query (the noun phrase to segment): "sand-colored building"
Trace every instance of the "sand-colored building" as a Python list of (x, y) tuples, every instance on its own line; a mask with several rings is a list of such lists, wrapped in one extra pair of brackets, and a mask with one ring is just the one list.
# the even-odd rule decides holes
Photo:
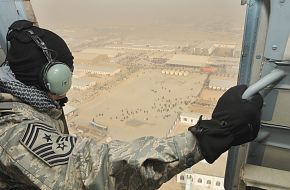
[(193, 54), (198, 55), (208, 56), (212, 54), (214, 51), (216, 47), (214, 42), (209, 41), (206, 41), (202, 42), (195, 47), (193, 49)]
[(107, 55), (103, 55), (91, 53), (75, 52), (73, 54), (74, 58), (74, 62), (77, 63), (74, 65), (82, 64), (105, 63), (109, 62), (109, 59)]
[(238, 66), (240, 61), (240, 59), (239, 58), (231, 57), (225, 57), (211, 56), (191, 55), (180, 54), (176, 54), (170, 59), (165, 63), (169, 66), (187, 67), (198, 68), (212, 66), (226, 66), (224, 67)]
[(230, 57), (239, 57), (241, 52), (241, 48), (239, 48), (240, 46), (236, 44), (226, 44), (218, 42), (209, 41), (206, 41), (202, 42), (195, 47), (193, 49), (193, 54), (196, 55), (210, 56), (213, 55), (224, 56), (226, 55)]
[(103, 75), (112, 76), (120, 72), (121, 70), (122, 69), (113, 66), (107, 65), (102, 65), (84, 64), (79, 64), (75, 65), (75, 70), (90, 74), (94, 74)]
[(237, 84), (237, 81), (228, 80), (222, 79), (214, 79), (210, 80), (209, 84), (209, 88), (215, 90), (220, 90), (225, 91), (234, 86)]
[(190, 73), (188, 71), (178, 70), (164, 69), (160, 72), (163, 74), (170, 75), (182, 76), (186, 76)]
[(88, 48), (83, 50), (79, 53), (87, 54), (102, 55), (106, 55), (110, 58), (113, 58), (117, 56), (118, 54), (123, 53), (125, 52), (121, 51), (115, 50), (114, 49), (98, 48)]
[(68, 118), (73, 116), (77, 114), (78, 110), (78, 108), (76, 108), (70, 105), (66, 104), (63, 108), (64, 114), (66, 119), (68, 120)]
[(187, 67), (203, 67), (207, 65), (209, 57), (207, 56), (190, 55), (176, 54), (170, 59), (165, 63), (170, 66)]
[(199, 118), (201, 114), (198, 113), (184, 112), (180, 114), (180, 122), (183, 123), (190, 125), (195, 125), (198, 121)]
[(225, 67), (225, 73), (227, 74), (231, 74), (237, 76), (239, 72), (239, 64), (235, 65), (233, 65)]
[(208, 60), (208, 64), (218, 66), (222, 65), (229, 66), (238, 66), (240, 61), (240, 59), (239, 58), (231, 57), (224, 57), (214, 56), (210, 56)]
[(123, 51), (117, 50), (97, 48), (88, 48), (78, 52), (73, 52), (74, 59), (75, 63), (79, 64), (83, 64), (100, 63), (106, 63), (110, 62), (110, 59), (114, 58), (118, 55), (122, 53), (123, 53)]
[[(220, 156), (220, 158), (216, 160), (214, 164), (208, 164), (204, 159), (190, 168), (182, 172), (175, 177), (175, 182), (171, 182), (175, 187), (181, 185), (181, 189), (194, 190), (224, 190), (224, 177), (227, 158), (227, 153), (225, 153)], [(170, 129), (171, 132), (169, 136), (172, 136), (186, 131), (188, 127), (194, 125), (198, 120), (201, 114), (196, 112), (197, 113), (182, 113), (177, 117), (179, 118), (176, 123), (174, 127)], [(204, 114), (202, 119), (208, 119)]]
[(227, 154), (225, 153), (213, 164), (212, 165), (208, 164), (204, 159), (189, 169), (186, 170), (177, 175), (177, 183), (180, 183), (184, 185), (184, 189), (197, 190), (224, 190), (224, 179), (225, 167), (227, 158)]
[(72, 87), (73, 89), (86, 90), (91, 87), (95, 85), (97, 83), (94, 81), (92, 81), (79, 78), (74, 78), (73, 76), (72, 81)]
[(143, 42), (144, 43), (137, 44), (133, 42), (129, 43), (125, 43), (117, 45), (111, 46), (107, 46), (106, 48), (114, 50), (123, 50), (144, 51), (152, 51), (157, 52), (155, 51), (164, 52), (174, 52), (175, 50), (176, 49), (168, 45), (159, 45), (147, 44)]
[(211, 75), (209, 79), (209, 89), (225, 91), (234, 86), (238, 84), (237, 83), (236, 75), (231, 73), (227, 73), (223, 74)]

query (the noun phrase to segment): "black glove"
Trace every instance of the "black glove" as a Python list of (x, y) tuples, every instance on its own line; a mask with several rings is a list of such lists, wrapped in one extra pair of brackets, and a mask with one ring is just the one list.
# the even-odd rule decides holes
[(260, 121), (261, 109), (263, 105), (263, 99), (260, 94), (256, 94), (249, 100), (244, 100), (241, 98), (243, 93), (247, 89), (247, 85), (239, 85), (232, 88), (225, 92), (222, 96), (218, 101), (216, 106), (213, 112), (211, 120), (199, 120), (195, 126), (189, 128), (189, 132), (190, 131), (196, 136), (202, 153), (207, 162), (212, 163), (224, 152), (228, 150), (232, 146), (240, 145), (247, 142), (251, 141), (255, 139), (258, 133), (260, 126)]

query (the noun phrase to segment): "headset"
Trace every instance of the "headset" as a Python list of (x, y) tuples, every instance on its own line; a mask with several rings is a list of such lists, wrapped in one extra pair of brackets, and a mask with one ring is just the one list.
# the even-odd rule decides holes
[[(41, 88), (45, 89), (46, 91), (58, 96), (62, 96), (66, 94), (70, 88), (72, 84), (72, 71), (68, 65), (64, 63), (54, 59), (51, 54), (51, 50), (47, 47), (45, 43), (33, 30), (29, 29), (33, 24), (32, 22), (25, 20), (19, 20), (12, 24), (9, 28), (7, 35), (14, 30), (18, 31), (22, 31), (30, 37), (34, 42), (42, 51), (46, 58), (47, 62), (42, 68), (39, 77)], [(8, 39), (7, 41), (7, 53), (8, 51)]]
[(62, 62), (56, 60), (52, 58), (50, 51), (47, 47), (43, 40), (36, 34), (31, 30), (25, 30), (30, 36), (31, 38), (42, 51), (44, 54), (48, 62), (44, 65), (41, 71), (40, 78), (39, 76), (40, 83), (44, 89), (50, 92), (55, 95), (61, 96), (66, 94), (70, 88), (72, 83), (72, 72), (68, 65)]

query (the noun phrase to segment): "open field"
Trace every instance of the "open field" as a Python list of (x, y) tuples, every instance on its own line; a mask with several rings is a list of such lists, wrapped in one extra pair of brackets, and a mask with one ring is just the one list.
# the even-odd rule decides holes
[(79, 105), (79, 115), (71, 120), (77, 124), (83, 125), (85, 123), (89, 124), (89, 122), (93, 120), (108, 127), (109, 131), (108, 136), (112, 137), (112, 139), (129, 140), (146, 135), (151, 135), (160, 137), (165, 136), (166, 132), (173, 124), (179, 112), (189, 111), (188, 107), (201, 90), (207, 75), (195, 73), (190, 73), (187, 77), (181, 76), (162, 75), (160, 69), (143, 69), (133, 74), (126, 80), (108, 90), (100, 92), (98, 96), (93, 97)]
[(213, 104), (217, 102), (220, 96), (221, 97), (224, 93), (225, 91), (214, 90), (208, 89), (203, 89), (201, 93), (201, 96), (203, 100), (205, 100), (213, 102)]

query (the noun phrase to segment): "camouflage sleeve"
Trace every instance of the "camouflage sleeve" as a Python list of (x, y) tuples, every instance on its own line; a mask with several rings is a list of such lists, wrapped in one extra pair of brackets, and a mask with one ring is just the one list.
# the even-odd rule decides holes
[[(0, 116), (0, 168), (1, 166), (0, 174), (7, 176), (7, 187), (13, 187), (27, 185), (32, 186), (27, 189), (39, 189), (33, 187), (38, 187), (41, 189), (51, 189), (55, 190), (70, 189), (135, 190), (147, 190), (156, 189), (175, 175), (202, 159), (195, 137), (189, 132), (169, 138), (165, 138), (143, 137), (130, 142), (113, 141), (107, 144), (101, 144), (93, 139), (81, 138), (62, 134), (49, 124), (34, 120), (30, 120), (17, 114)], [(1, 182), (0, 178), (0, 187), (2, 187)]]
[(115, 181), (116, 189), (156, 189), (171, 178), (185, 169), (190, 167), (194, 164), (202, 159), (201, 155), (198, 148), (195, 137), (191, 133), (187, 132), (186, 133), (176, 136), (164, 139), (149, 137), (140, 138), (130, 143), (114, 142), (110, 144), (110, 159), (112, 170), (111, 175), (115, 177)]
[(84, 181), (84, 185), (89, 189), (124, 189), (129, 190), (144, 189), (148, 190), (157, 189), (165, 182), (185, 169), (190, 167), (194, 164), (203, 159), (199, 151), (195, 137), (189, 132), (165, 139), (150, 137), (143, 137), (130, 142), (113, 141), (108, 144), (98, 145), (90, 139), (84, 140), (78, 143), (72, 159), (77, 163), (71, 165), (78, 165), (80, 169), (81, 177)]

